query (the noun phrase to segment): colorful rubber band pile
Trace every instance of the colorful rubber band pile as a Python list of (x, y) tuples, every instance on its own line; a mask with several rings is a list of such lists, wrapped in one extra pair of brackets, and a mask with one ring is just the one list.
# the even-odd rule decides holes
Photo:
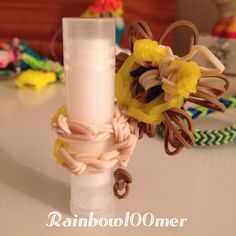
[(20, 88), (28, 88), (36, 90), (40, 90), (49, 84), (54, 82), (58, 80), (63, 81), (64, 79), (64, 68), (59, 62), (51, 60), (45, 57), (43, 57), (29, 47), (26, 41), (21, 41), (17, 38), (15, 38), (9, 43), (4, 42), (0, 44), (0, 76), (6, 76), (4, 78), (12, 74), (19, 75), (16, 81), (16, 85)]

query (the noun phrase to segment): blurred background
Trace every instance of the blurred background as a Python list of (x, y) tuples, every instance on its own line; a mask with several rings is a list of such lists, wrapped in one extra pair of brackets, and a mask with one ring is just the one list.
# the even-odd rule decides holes
[[(14, 37), (27, 40), (32, 47), (43, 55), (50, 56), (50, 43), (54, 35), (60, 30), (62, 17), (78, 17), (95, 1), (91, 0), (43, 0), (39, 1), (23, 0), (10, 0), (6, 1), (0, 0), (0, 21), (1, 25), (0, 36), (0, 40), (9, 40)], [(176, 19), (187, 19), (193, 21), (198, 27), (201, 33), (209, 33), (214, 23), (218, 17), (218, 13), (216, 7), (211, 0), (200, 0), (196, 1), (184, 0), (141, 0), (137, 1), (129, 0), (124, 0), (124, 17), (126, 24), (133, 20), (141, 19), (147, 22), (150, 26), (156, 38), (162, 32), (165, 27)], [(175, 38), (175, 51), (180, 54), (188, 50), (189, 34), (183, 34), (183, 29), (178, 29)], [(60, 57), (62, 56), (61, 35), (58, 35), (55, 45), (56, 52)], [(127, 46), (126, 41), (126, 36), (123, 36), (121, 42), (122, 47)], [(169, 38), (167, 44), (171, 44), (173, 38)]]
[[(204, 34), (211, 33), (212, 29), (213, 26), (219, 17), (219, 14), (215, 5), (212, 0), (199, 0), (195, 1), (187, 0), (178, 0), (177, 3), (176, 18), (177, 20), (186, 19), (190, 20), (194, 23), (195, 23), (199, 30), (201, 34)], [(189, 38), (190, 36), (188, 30), (182, 29), (178, 29), (176, 34), (175, 41), (175, 52), (178, 54), (183, 54), (189, 49), (187, 45), (189, 45)]]

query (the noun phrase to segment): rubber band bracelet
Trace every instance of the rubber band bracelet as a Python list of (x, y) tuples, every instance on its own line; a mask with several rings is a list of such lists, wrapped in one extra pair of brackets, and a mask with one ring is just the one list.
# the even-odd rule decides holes
[[(195, 140), (194, 145), (197, 146), (208, 146), (221, 145), (226, 144), (230, 142), (236, 141), (236, 124), (229, 127), (217, 130), (205, 130), (195, 129), (194, 134)], [(209, 115), (215, 112), (215, 111), (204, 107), (198, 106), (196, 107), (191, 107), (187, 109), (188, 114), (191, 116), (193, 120), (194, 120), (200, 117), (204, 117)], [(236, 96), (232, 96), (234, 97), (230, 97), (220, 98), (219, 101), (224, 104), (227, 109), (228, 109), (236, 107)], [(164, 133), (163, 128), (162, 130), (160, 126), (157, 126), (157, 132), (160, 136), (164, 137)]]

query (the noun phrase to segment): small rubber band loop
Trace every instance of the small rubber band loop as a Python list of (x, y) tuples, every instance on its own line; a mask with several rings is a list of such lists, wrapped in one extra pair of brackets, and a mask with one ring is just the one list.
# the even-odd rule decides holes
[(169, 33), (170, 33), (175, 29), (179, 27), (183, 27), (183, 26), (187, 27), (191, 29), (193, 33), (193, 45), (197, 45), (199, 40), (199, 32), (195, 24), (194, 25), (191, 21), (185, 20), (179, 20), (181, 21), (177, 21), (169, 25), (170, 26), (166, 28), (161, 35), (158, 41), (159, 43), (159, 44), (163, 45), (164, 42)]

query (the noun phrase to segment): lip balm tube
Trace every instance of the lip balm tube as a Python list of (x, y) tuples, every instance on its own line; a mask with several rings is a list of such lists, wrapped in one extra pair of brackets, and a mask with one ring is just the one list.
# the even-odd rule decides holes
[[(111, 18), (96, 19), (74, 18), (63, 18), (63, 38), (64, 60), (67, 100), (68, 116), (70, 119), (77, 120), (84, 123), (93, 125), (106, 124), (110, 124), (114, 114), (114, 90), (115, 68), (115, 21)], [(96, 217), (105, 217), (112, 214), (113, 204), (112, 178), (110, 168), (100, 173), (85, 173), (78, 176), (71, 174), (71, 192), (70, 207), (72, 215), (82, 216), (87, 217), (92, 210)], [(113, 138), (98, 143), (80, 142), (77, 144), (71, 144), (73, 149), (79, 152), (88, 152), (103, 153), (109, 150), (113, 142)]]

